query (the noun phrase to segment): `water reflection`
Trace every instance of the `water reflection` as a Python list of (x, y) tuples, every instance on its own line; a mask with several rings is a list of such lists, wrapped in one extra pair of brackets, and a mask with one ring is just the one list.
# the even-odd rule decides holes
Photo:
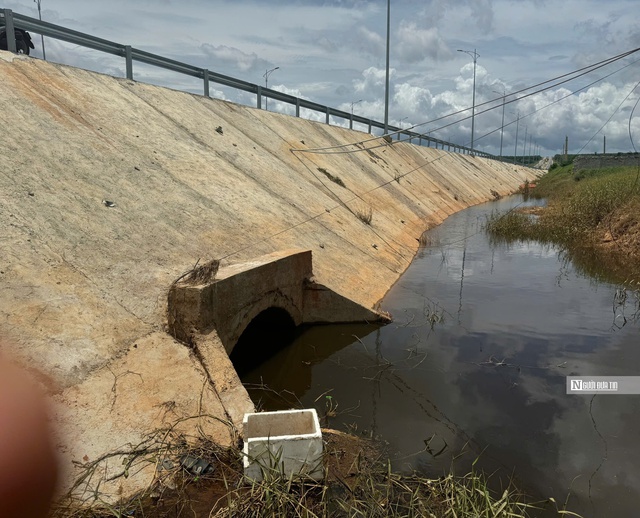
[[(397, 468), (419, 469), (433, 475), (448, 471), (455, 455), (462, 450), (469, 452), (454, 463), (463, 472), (480, 453), (480, 465), (489, 471), (501, 468), (506, 477), (513, 472), (522, 486), (535, 494), (563, 501), (569, 492), (569, 508), (586, 516), (635, 516), (640, 486), (640, 450), (637, 446), (640, 411), (640, 396), (566, 396), (566, 375), (639, 375), (640, 355), (636, 294), (584, 277), (552, 247), (531, 243), (489, 243), (481, 230), (486, 214), (524, 202), (519, 199), (510, 199), (469, 209), (452, 217), (428, 235), (431, 246), (420, 251), (412, 265), (384, 299), (383, 308), (394, 314), (395, 322), (385, 327), (326, 326), (305, 331), (293, 345), (243, 379), (253, 384), (262, 381), (277, 391), (291, 391), (303, 406), (316, 406), (322, 415), (327, 391), (338, 405), (338, 416), (329, 420), (333, 427), (351, 426), (361, 433), (378, 436), (389, 442)], [(267, 409), (294, 406), (295, 401), (263, 396)]]

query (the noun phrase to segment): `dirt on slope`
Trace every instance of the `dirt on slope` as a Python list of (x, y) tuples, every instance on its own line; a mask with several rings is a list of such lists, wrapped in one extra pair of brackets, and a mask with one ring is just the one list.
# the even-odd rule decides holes
[[(58, 445), (64, 468), (62, 488), (68, 488), (79, 467), (127, 444), (137, 444), (151, 430), (162, 427), (167, 419), (206, 414), (215, 417), (198, 424), (217, 441), (231, 445), (237, 430), (224, 424), (230, 418), (217, 393), (214, 380), (235, 373), (230, 362), (220, 362), (219, 372), (206, 373), (194, 353), (165, 333), (167, 291), (172, 282), (195, 265), (217, 258), (223, 266), (287, 248), (312, 249), (315, 278), (331, 289), (369, 308), (376, 304), (412, 261), (421, 233), (460, 209), (511, 192), (533, 173), (526, 168), (404, 143), (372, 142), (377, 148), (346, 154), (317, 154), (309, 149), (369, 140), (371, 135), (104, 75), (0, 51), (0, 142), (0, 240), (2, 251), (0, 270), (0, 332), (12, 346), (9, 352), (45, 375), (59, 432)], [(101, 468), (106, 477), (123, 469), (121, 456)], [(245, 392), (239, 386), (240, 407), (253, 408)], [(372, 212), (368, 225), (357, 215)], [(126, 493), (126, 486), (107, 489)]]

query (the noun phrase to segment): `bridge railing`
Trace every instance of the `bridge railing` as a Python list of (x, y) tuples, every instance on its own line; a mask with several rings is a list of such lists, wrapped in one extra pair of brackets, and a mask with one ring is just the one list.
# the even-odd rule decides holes
[(295, 116), (299, 117), (302, 108), (323, 114), (328, 125), (332, 116), (348, 121), (351, 129), (355, 122), (367, 126), (369, 134), (375, 128), (397, 134), (397, 140), (407, 140), (413, 143), (466, 154), (472, 154), (498, 160), (496, 156), (464, 146), (435, 138), (429, 135), (389, 125), (385, 128), (384, 123), (294, 96), (256, 84), (141, 50), (131, 46), (110, 41), (54, 24), (16, 13), (9, 9), (0, 9), (0, 27), (4, 26), (6, 30), (8, 51), (17, 52), (14, 28), (19, 28), (49, 37), (123, 58), (126, 65), (126, 79), (134, 80), (133, 62), (139, 62), (203, 80), (203, 95), (210, 98), (210, 84), (213, 83), (256, 95), (256, 108), (262, 109), (262, 97), (289, 104), (295, 107)]

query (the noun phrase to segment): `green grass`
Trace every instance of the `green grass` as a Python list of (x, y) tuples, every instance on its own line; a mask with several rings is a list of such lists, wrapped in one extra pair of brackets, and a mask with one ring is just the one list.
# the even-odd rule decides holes
[[(554, 510), (560, 515), (580, 516), (567, 511), (552, 498), (533, 503), (509, 480), (504, 484), (477, 471), (474, 462), (469, 473), (459, 476), (451, 472), (438, 478), (428, 478), (415, 473), (403, 474), (393, 471), (390, 462), (380, 455), (376, 447), (351, 449), (346, 442), (324, 452), (324, 480), (317, 482), (295, 476), (285, 476), (280, 469), (280, 458), (276, 455), (262, 468), (263, 480), (250, 483), (243, 477), (242, 454), (238, 449), (219, 447), (207, 439), (188, 446), (186, 437), (172, 429), (166, 435), (149, 435), (142, 448), (136, 446), (127, 458), (131, 462), (156, 465), (156, 477), (151, 485), (140, 493), (116, 504), (108, 504), (98, 488), (85, 494), (69, 495), (58, 503), (52, 514), (56, 518), (98, 518), (135, 516), (143, 518), (171, 517), (218, 518), (298, 517), (302, 518), (351, 517), (525, 518), (536, 515), (540, 509)], [(209, 474), (195, 475), (182, 468), (179, 459), (186, 453), (206, 461), (214, 468)], [(86, 465), (87, 470), (78, 480), (82, 486), (92, 477), (107, 477), (101, 468), (102, 458)], [(359, 444), (360, 439), (350, 437)]]
[(526, 518), (544, 507), (558, 508), (553, 499), (535, 503), (527, 503), (524, 495), (510, 483), (502, 491), (495, 493), (488, 489), (488, 479), (483, 475), (472, 471), (463, 477), (450, 474), (433, 480), (415, 475), (403, 475), (393, 472), (388, 464), (357, 470), (353, 478), (325, 483), (310, 483), (281, 475), (277, 471), (265, 472), (264, 480), (244, 488), (240, 486), (228, 492), (226, 504), (213, 516), (230, 518), (251, 517), (372, 517), (423, 517), (496, 518), (501, 517)]
[[(607, 231), (622, 244), (628, 233), (640, 228), (640, 168), (628, 167), (583, 171), (576, 175), (572, 164), (555, 168), (540, 179), (531, 195), (548, 200), (548, 207), (537, 217), (514, 210), (503, 213), (494, 213), (488, 219), (486, 229), (492, 240), (529, 240), (558, 245), (564, 256), (579, 260), (578, 268), (592, 275), (599, 272), (596, 276), (617, 282), (625, 282), (629, 279), (640, 279), (640, 266), (635, 258), (640, 251), (637, 244), (625, 242), (626, 248), (619, 246), (604, 249), (600, 245)], [(619, 223), (624, 220), (624, 226)]]

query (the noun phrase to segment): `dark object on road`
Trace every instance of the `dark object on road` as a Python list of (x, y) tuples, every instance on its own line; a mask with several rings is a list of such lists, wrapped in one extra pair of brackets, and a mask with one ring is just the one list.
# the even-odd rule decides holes
[[(14, 29), (17, 52), (29, 55), (31, 49), (35, 48), (30, 35), (26, 30), (16, 28)], [(4, 25), (0, 29), (0, 50), (8, 50), (8, 47), (6, 31)]]

